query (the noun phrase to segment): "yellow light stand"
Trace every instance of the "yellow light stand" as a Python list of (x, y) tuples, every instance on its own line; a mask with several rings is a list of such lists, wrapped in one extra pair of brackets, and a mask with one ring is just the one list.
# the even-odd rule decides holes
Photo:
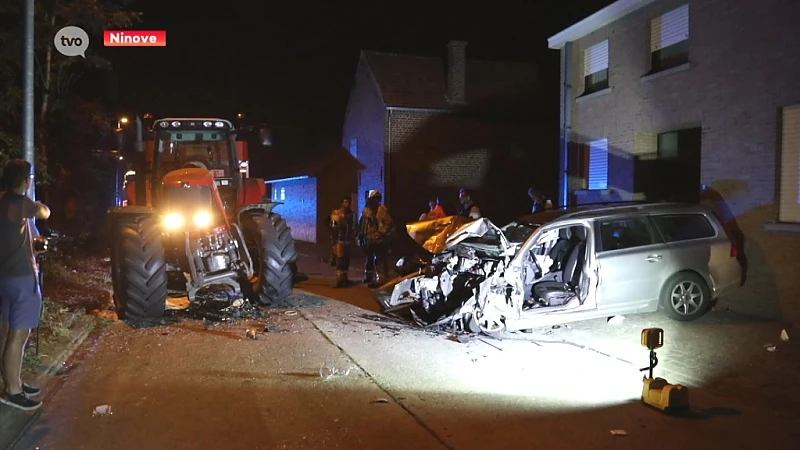
[(662, 378), (653, 378), (653, 371), (658, 362), (655, 350), (662, 347), (664, 342), (663, 335), (663, 329), (657, 328), (643, 329), (641, 335), (641, 344), (650, 351), (650, 362), (648, 367), (641, 369), (642, 372), (648, 371), (648, 375), (644, 377), (642, 394), (641, 398), (644, 404), (658, 409), (666, 413), (678, 413), (683, 412), (689, 409), (689, 398), (688, 389), (684, 386), (678, 384), (674, 385)]

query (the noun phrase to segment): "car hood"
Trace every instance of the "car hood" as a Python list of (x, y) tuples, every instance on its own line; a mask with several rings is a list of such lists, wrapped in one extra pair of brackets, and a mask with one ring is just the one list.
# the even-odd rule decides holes
[(510, 247), (507, 239), (501, 229), (485, 218), (472, 220), (459, 216), (450, 216), (446, 218), (410, 223), (405, 226), (410, 237), (430, 253), (437, 254), (458, 245), (490, 248), (500, 253), (505, 253)]

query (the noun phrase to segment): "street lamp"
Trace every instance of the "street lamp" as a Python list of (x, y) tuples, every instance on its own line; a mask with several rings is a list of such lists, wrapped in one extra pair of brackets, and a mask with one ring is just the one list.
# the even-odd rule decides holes
[(124, 117), (119, 118), (117, 128), (122, 128), (122, 125), (126, 125), (128, 122), (128, 118), (123, 116)]

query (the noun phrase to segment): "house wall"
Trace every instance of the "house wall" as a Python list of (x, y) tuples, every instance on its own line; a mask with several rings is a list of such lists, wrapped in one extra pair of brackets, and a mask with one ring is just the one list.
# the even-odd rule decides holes
[(387, 163), (390, 173), (390, 207), (396, 220), (404, 223), (418, 220), (419, 215), (428, 210), (428, 198), (438, 196), (447, 214), (455, 214), (459, 208), (458, 193), (460, 188), (470, 189), (484, 216), (499, 223), (505, 223), (530, 211), (530, 200), (527, 196), (527, 189), (532, 183), (542, 188), (556, 185), (558, 135), (526, 119), (491, 119), (421, 111), (389, 111), (387, 118), (387, 145), (392, 146)]
[(352, 90), (350, 96), (344, 122), (343, 129), (342, 146), (349, 149), (352, 139), (356, 138), (358, 149), (357, 159), (366, 167), (360, 171), (360, 175), (357, 198), (353, 199), (355, 211), (361, 211), (364, 206), (365, 191), (376, 189), (384, 193), (383, 173), (385, 161), (384, 156), (385, 148), (384, 144), (385, 108), (378, 86), (363, 56), (359, 61)]
[[(767, 231), (768, 224), (777, 220), (777, 179), (780, 141), (779, 137), (780, 107), (800, 103), (800, 88), (795, 75), (800, 72), (797, 25), (800, 20), (800, 7), (792, 0), (753, 1), (749, 0), (689, 0), (690, 69), (644, 80), (649, 61), (649, 20), (687, 2), (674, 0), (663, 0), (647, 6), (577, 41), (571, 63), (572, 105), (572, 142), (586, 142), (591, 139), (609, 138), (609, 186), (614, 192), (600, 191), (580, 193), (579, 202), (620, 199), (633, 191), (633, 157), (655, 152), (657, 133), (695, 126), (702, 126), (701, 182), (720, 194), (723, 201), (716, 204), (728, 209), (744, 233), (749, 269), (747, 283), (739, 293), (725, 300), (729, 306), (744, 312), (797, 321), (800, 317), (800, 277), (796, 276), (800, 255), (800, 235)], [(575, 101), (583, 92), (582, 61), (583, 49), (609, 38), (609, 69), (610, 90), (603, 94)]]
[[(318, 238), (317, 225), (317, 178), (312, 177), (304, 179), (286, 181), (274, 183), (268, 186), (270, 190), (273, 201), (284, 203), (275, 207), (274, 211), (282, 215), (292, 229), (292, 234), (295, 240), (299, 240), (316, 243)], [(281, 199), (281, 189), (284, 190), (285, 198)]]

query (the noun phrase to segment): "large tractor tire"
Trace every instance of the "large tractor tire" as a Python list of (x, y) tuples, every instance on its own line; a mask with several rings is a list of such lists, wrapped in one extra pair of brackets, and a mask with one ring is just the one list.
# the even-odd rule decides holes
[(281, 215), (274, 213), (267, 214), (258, 212), (249, 214), (249, 219), (243, 225), (246, 240), (253, 260), (256, 279), (253, 287), (261, 302), (266, 305), (276, 307), (297, 307), (293, 299), (293, 272), (292, 267), (297, 258), (294, 240), (291, 234), (291, 230)]
[(144, 320), (161, 318), (164, 314), (167, 296), (167, 276), (164, 246), (156, 218), (149, 216), (135, 216), (128, 218), (121, 218), (115, 221), (111, 238), (111, 254), (112, 280), (114, 291), (113, 297), (118, 317), (123, 320)]

